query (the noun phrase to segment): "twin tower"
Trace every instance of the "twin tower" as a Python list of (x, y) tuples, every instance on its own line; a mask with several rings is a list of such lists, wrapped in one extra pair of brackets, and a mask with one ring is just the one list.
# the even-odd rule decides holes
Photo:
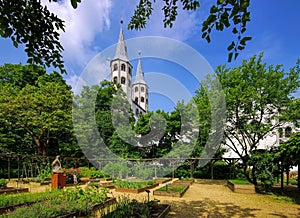
[(132, 84), (132, 72), (133, 72), (131, 63), (129, 62), (126, 44), (124, 38), (124, 34), (122, 28), (120, 30), (119, 38), (114, 58), (110, 62), (110, 75), (111, 81), (117, 84), (120, 84), (123, 90), (127, 96), (127, 100), (131, 103), (131, 107), (137, 117), (141, 114), (147, 113), (148, 109), (148, 86), (145, 81), (144, 74), (140, 60), (138, 60), (138, 64), (137, 66), (135, 79)]

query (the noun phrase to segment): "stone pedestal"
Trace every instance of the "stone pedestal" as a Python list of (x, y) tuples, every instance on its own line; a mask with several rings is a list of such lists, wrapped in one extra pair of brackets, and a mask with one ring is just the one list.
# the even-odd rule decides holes
[(53, 174), (52, 175), (52, 182), (51, 184), (52, 188), (56, 188), (61, 189), (65, 187), (66, 185), (66, 176), (62, 173), (55, 173)]

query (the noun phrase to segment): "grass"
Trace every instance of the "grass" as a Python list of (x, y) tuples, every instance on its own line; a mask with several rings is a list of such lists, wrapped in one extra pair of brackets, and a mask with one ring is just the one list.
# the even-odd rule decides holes
[(157, 191), (173, 192), (178, 192), (180, 193), (186, 188), (182, 186), (177, 186), (173, 185), (175, 186), (170, 186), (169, 185), (168, 190), (166, 186), (164, 186), (158, 189)]

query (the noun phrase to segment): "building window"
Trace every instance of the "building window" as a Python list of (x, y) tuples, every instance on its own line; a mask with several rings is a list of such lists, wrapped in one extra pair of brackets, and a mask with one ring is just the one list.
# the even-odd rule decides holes
[(144, 97), (141, 97), (141, 102), (144, 102)]
[(138, 92), (138, 87), (135, 87), (135, 92)]
[(139, 114), (139, 110), (137, 108), (135, 113), (137, 117)]
[(135, 98), (135, 102), (137, 105), (138, 101), (138, 97)]
[(291, 136), (292, 132), (292, 128), (290, 127), (286, 127), (285, 130), (285, 137), (287, 137), (287, 138)]
[(117, 83), (117, 77), (116, 75), (113, 79), (113, 82), (116, 83)]
[(141, 86), (141, 92), (144, 92), (145, 91), (143, 86), (142, 88)]
[(131, 69), (132, 68), (128, 67), (128, 72), (131, 76)]
[(114, 64), (113, 66), (113, 70), (116, 71), (118, 67), (117, 64)]
[(127, 71), (126, 70), (125, 64), (122, 64), (121, 66), (121, 70), (123, 71)]
[(125, 84), (126, 82), (126, 81), (125, 77), (121, 77), (121, 84)]
[(146, 99), (146, 104), (148, 104), (148, 99)]

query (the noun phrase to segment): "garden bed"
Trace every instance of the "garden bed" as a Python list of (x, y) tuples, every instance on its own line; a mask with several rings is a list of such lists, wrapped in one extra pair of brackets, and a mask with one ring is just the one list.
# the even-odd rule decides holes
[(0, 189), (0, 194), (10, 194), (21, 193), (28, 192), (29, 190), (28, 188), (24, 188), (8, 187), (4, 187)]
[(177, 185), (178, 184), (188, 185), (192, 185), (194, 183), (194, 179), (181, 179), (179, 180), (175, 181), (172, 183)]
[(148, 189), (152, 189), (160, 185), (158, 184), (160, 183), (154, 183), (156, 184), (149, 185), (142, 188), (116, 188), (116, 192), (131, 193), (137, 194), (143, 192)]
[(162, 196), (178, 197), (182, 197), (187, 190), (188, 190), (189, 186), (190, 185), (185, 185), (181, 184), (177, 185), (178, 184), (172, 184), (167, 187), (165, 186), (161, 188), (154, 191), (153, 194), (153, 195)]
[(156, 178), (155, 181), (160, 184), (162, 184), (172, 181), (172, 178)]
[(256, 193), (255, 188), (256, 187), (252, 184), (243, 180), (229, 180), (227, 181), (227, 185), (233, 192), (240, 193)]

